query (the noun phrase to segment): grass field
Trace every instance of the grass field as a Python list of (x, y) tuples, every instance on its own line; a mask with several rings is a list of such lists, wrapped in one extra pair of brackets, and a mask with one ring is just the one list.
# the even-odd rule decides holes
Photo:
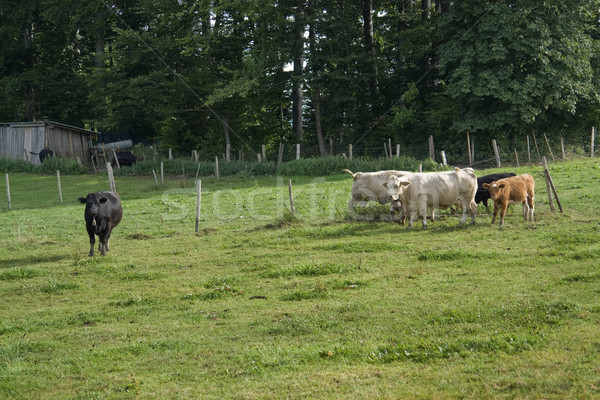
[(600, 222), (598, 196), (600, 161), (577, 160), (549, 166), (565, 213), (550, 213), (541, 167), (506, 168), (519, 173), (531, 173), (536, 180), (536, 221), (523, 222), (520, 206), (510, 207), (504, 228), (490, 225), (491, 215), (480, 206), (476, 225), (459, 228), (457, 216), (447, 214), (424, 232), (419, 222), (413, 230), (384, 220), (384, 207), (370, 207), (371, 222), (349, 218), (346, 208), (352, 181), (347, 174), (314, 179), (292, 176), (297, 214), (293, 218), (286, 209), (289, 177), (204, 179), (200, 233), (194, 233), (196, 194), (191, 180), (169, 179), (166, 188), (156, 188), (152, 178), (117, 177), (116, 187), (123, 200), (124, 219), (114, 231), (108, 256), (87, 257), (89, 246), (79, 196), (109, 187), (104, 176), (62, 176), (63, 205), (59, 204), (55, 176), (10, 175), (13, 209), (8, 211), (4, 184), (0, 185), (0, 399), (231, 399), (516, 398), (547, 399), (600, 398)]

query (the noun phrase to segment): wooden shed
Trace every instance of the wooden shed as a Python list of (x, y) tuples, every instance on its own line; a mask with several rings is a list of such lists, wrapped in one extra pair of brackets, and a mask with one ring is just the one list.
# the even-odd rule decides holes
[(0, 123), (0, 158), (18, 160), (25, 160), (36, 165), (40, 164), (39, 156), (31, 153), (38, 153), (46, 146), (54, 152), (54, 156), (58, 156), (75, 160), (79, 159), (83, 164), (91, 164), (90, 151), (91, 141), (97, 133), (93, 131), (51, 121), (43, 121), (41, 122), (11, 123)]

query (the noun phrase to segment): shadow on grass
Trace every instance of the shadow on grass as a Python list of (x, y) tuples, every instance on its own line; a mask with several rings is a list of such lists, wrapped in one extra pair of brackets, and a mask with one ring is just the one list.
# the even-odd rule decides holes
[(33, 256), (17, 258), (3, 260), (0, 266), (0, 269), (7, 269), (17, 267), (31, 266), (36, 264), (56, 262), (67, 259), (71, 259), (73, 257), (69, 254), (56, 254), (52, 255)]

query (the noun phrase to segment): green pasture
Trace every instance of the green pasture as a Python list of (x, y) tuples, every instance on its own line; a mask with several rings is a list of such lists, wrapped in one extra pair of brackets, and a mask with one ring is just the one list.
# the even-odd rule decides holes
[[(346, 173), (323, 178), (239, 176), (203, 179), (200, 230), (194, 233), (196, 196), (193, 180), (170, 176), (165, 187), (156, 187), (153, 178), (117, 176), (115, 184), (123, 202), (124, 218), (113, 232), (109, 255), (88, 257), (89, 245), (78, 196), (109, 188), (105, 175), (61, 176), (64, 204), (60, 205), (55, 175), (10, 174), (12, 210), (8, 211), (4, 173), (0, 182), (0, 399), (288, 399), (521, 398), (539, 399), (600, 398), (600, 217), (599, 213), (600, 161), (578, 160), (549, 165), (565, 213), (550, 212), (541, 166), (501, 169), (532, 174), (536, 180), (536, 222), (523, 222), (520, 206), (511, 206), (503, 229), (491, 224), (491, 214), (480, 205), (476, 226), (458, 227), (459, 216), (445, 213), (424, 232), (419, 221), (411, 231), (388, 219), (384, 207), (374, 205), (355, 216), (346, 212), (352, 180)], [(289, 214), (288, 180), (292, 179), (296, 214)], [(499, 170), (477, 171), (481, 175)]]

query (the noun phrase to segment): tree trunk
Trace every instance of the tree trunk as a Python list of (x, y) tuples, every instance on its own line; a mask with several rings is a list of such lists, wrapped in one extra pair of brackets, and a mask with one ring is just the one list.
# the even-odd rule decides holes
[(303, 75), (304, 53), (304, 25), (302, 22), (304, 19), (304, 13), (303, 0), (300, 0), (298, 13), (296, 16), (296, 25), (298, 42), (295, 51), (296, 54), (293, 63), (293, 88), (292, 99), (293, 103), (292, 108), (292, 128), (299, 142), (303, 142), (303, 122), (302, 118), (303, 88)]
[[(26, 23), (23, 27), (23, 35), (25, 50), (25, 67), (27, 71), (31, 71), (35, 66), (35, 56), (33, 47), (34, 35), (34, 27), (33, 23)], [(25, 108), (27, 121), (36, 121), (35, 108), (35, 89), (34, 82), (28, 79), (26, 82), (26, 91), (25, 96), (26, 104)]]
[(327, 151), (323, 136), (321, 121), (321, 90), (319, 84), (315, 84), (314, 88), (312, 92), (312, 100), (314, 111), (315, 128), (319, 146), (321, 156), (325, 156), (327, 153)]
[(431, 7), (431, 0), (422, 0), (421, 7), (422, 12), (421, 13), (421, 17), (423, 20), (428, 19), (431, 17), (430, 9)]
[(365, 46), (367, 53), (367, 58), (369, 63), (370, 75), (369, 79), (371, 96), (375, 98), (379, 96), (378, 75), (378, 69), (375, 60), (375, 56), (373, 24), (372, 0), (364, 0), (363, 14)]

